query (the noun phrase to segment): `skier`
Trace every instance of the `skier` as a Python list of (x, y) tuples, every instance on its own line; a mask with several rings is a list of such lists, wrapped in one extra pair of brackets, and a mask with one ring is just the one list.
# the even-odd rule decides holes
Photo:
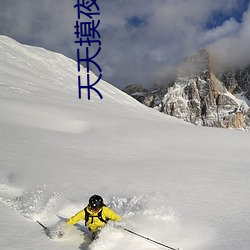
[(110, 220), (119, 222), (121, 221), (121, 217), (112, 210), (110, 208), (106, 207), (101, 196), (97, 195), (94, 195), (89, 198), (89, 203), (86, 207), (70, 218), (67, 222), (67, 224), (71, 225), (75, 224), (81, 220), (85, 220), (85, 224), (89, 229), (92, 233), (92, 238), (94, 239), (97, 235), (101, 228), (105, 226), (106, 223)]

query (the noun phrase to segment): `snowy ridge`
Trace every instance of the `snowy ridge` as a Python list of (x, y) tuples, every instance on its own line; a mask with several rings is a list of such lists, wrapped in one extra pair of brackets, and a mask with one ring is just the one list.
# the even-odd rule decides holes
[[(77, 76), (78, 74), (76, 62), (60, 54), (48, 51), (42, 48), (35, 47), (31, 46), (23, 45), (5, 36), (0, 36), (0, 49), (1, 77), (0, 84), (6, 89), (12, 90), (17, 93), (26, 94), (29, 99), (31, 94), (34, 97), (38, 98), (46, 94), (54, 93), (54, 91), (66, 94), (67, 95), (73, 95), (78, 99), (78, 89)], [(109, 98), (104, 98), (104, 100), (127, 105), (130, 106), (138, 106), (138, 103), (128, 96), (103, 80), (97, 85), (103, 96)], [(82, 82), (87, 81), (87, 74), (85, 69), (81, 66), (81, 72)], [(100, 99), (99, 98), (94, 91), (91, 96), (92, 101)], [(91, 82), (98, 78), (90, 72), (90, 76)], [(87, 93), (82, 93), (82, 98), (87, 100)], [(50, 97), (56, 99), (56, 95)]]
[[(94, 92), (89, 102), (86, 95), (82, 93), (82, 99), (78, 100), (77, 81), (77, 64), (64, 56), (38, 48), (22, 45), (9, 38), (0, 36), (0, 43), (0, 209), (2, 216), (0, 246), (4, 249), (76, 249), (109, 250), (163, 249), (158, 246), (108, 225), (102, 232), (99, 239), (92, 243), (85, 236), (84, 221), (72, 228), (64, 238), (52, 240), (46, 236), (35, 220), (41, 221), (51, 228), (55, 228), (59, 220), (58, 215), (67, 218), (75, 214), (87, 204), (89, 196), (96, 193), (102, 195), (106, 204), (122, 216), (122, 225), (141, 234), (174, 247), (180, 247), (185, 250), (240, 249), (249, 250), (249, 229), (247, 221), (249, 217), (249, 133), (237, 131), (204, 128), (191, 125), (148, 108), (104, 81), (97, 85), (104, 97), (102, 101)], [(82, 67), (83, 78), (86, 73)], [(9, 240), (14, 234), (16, 239)]]

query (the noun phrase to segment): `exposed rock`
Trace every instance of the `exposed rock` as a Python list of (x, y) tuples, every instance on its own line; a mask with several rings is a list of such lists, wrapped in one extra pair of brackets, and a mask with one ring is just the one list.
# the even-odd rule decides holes
[(141, 93), (148, 91), (143, 87), (143, 85), (141, 84), (130, 84), (132, 85), (128, 85), (123, 91), (128, 94), (130, 95), (136, 93), (136, 92)]
[[(138, 100), (146, 105), (169, 115), (179, 118), (197, 125), (228, 128), (243, 129), (248, 129), (250, 126), (250, 110), (246, 102), (237, 98), (232, 94), (239, 93), (244, 93), (245, 98), (250, 96), (250, 92), (249, 88), (250, 82), (250, 67), (245, 70), (241, 70), (215, 75), (210, 66), (209, 54), (207, 50), (203, 49), (194, 55), (188, 58), (177, 70), (177, 76), (171, 87), (155, 87), (148, 91), (141, 91)], [(135, 97), (135, 93), (130, 94)]]
[(219, 74), (218, 75), (218, 79), (223, 82), (230, 93), (235, 94), (240, 93), (249, 100), (250, 100), (250, 66), (247, 67), (243, 69), (229, 70), (226, 72)]
[(140, 102), (143, 102), (145, 98), (145, 95), (147, 91), (143, 86), (144, 85), (138, 84), (133, 84), (129, 85), (123, 89), (124, 92), (132, 96), (137, 100)]

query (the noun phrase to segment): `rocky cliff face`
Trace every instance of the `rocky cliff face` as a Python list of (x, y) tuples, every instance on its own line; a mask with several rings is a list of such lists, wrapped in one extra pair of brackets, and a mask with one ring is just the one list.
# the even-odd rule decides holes
[(250, 66), (247, 67), (243, 69), (239, 69), (229, 70), (223, 73), (218, 73), (217, 75), (218, 79), (224, 83), (228, 91), (233, 94), (242, 94), (246, 99), (250, 100)]
[[(155, 87), (148, 91), (137, 85), (137, 90), (129, 93), (139, 101), (150, 107), (154, 108), (166, 114), (179, 118), (197, 125), (216, 127), (244, 129), (250, 128), (250, 110), (246, 102), (235, 97), (233, 94), (241, 94), (246, 97), (250, 97), (249, 84), (250, 86), (250, 67), (246, 69), (217, 74), (215, 75), (210, 66), (209, 54), (207, 50), (202, 50), (190, 57), (178, 68), (176, 80), (170, 87), (165, 86)], [(133, 87), (131, 86), (124, 91), (128, 93)]]

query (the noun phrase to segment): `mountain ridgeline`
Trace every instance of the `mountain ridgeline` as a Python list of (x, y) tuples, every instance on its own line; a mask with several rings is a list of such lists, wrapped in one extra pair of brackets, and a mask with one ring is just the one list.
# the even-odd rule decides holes
[(242, 69), (227, 70), (222, 72), (214, 69), (210, 59), (209, 53), (206, 49), (202, 49), (197, 53), (187, 58), (183, 64), (177, 70), (175, 81), (170, 85), (165, 85), (155, 86), (149, 90), (144, 89), (142, 85), (133, 84), (126, 87), (123, 91), (132, 96), (139, 101), (147, 106), (158, 110), (168, 115), (176, 117), (196, 125), (226, 128), (244, 129), (248, 130), (250, 127), (250, 109), (248, 105), (250, 98), (250, 66)]

